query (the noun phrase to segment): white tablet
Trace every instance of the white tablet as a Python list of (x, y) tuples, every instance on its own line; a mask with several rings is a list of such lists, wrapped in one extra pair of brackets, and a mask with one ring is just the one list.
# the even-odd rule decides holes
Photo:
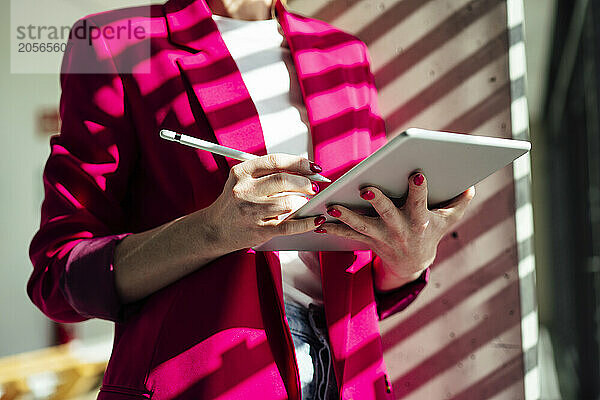
[[(415, 128), (410, 128), (387, 143), (381, 148), (354, 167), (318, 194), (287, 218), (293, 218), (325, 215), (329, 222), (337, 220), (327, 215), (326, 210), (328, 206), (338, 204), (354, 209), (359, 209), (369, 212), (373, 207), (359, 196), (359, 190), (366, 186), (376, 186), (400, 204), (408, 189), (408, 177), (418, 169), (426, 176), (428, 184), (428, 204), (432, 207), (451, 199), (529, 151), (532, 145), (526, 141), (434, 131)], [(309, 232), (301, 234), (276, 237), (265, 243), (254, 248), (259, 251), (274, 250), (298, 250), (325, 251), (368, 250), (367, 246), (359, 242), (341, 238), (331, 235)]]

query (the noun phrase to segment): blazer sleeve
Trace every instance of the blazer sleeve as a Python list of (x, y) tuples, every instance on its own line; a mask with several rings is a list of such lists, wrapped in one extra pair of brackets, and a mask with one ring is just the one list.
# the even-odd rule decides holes
[[(101, 38), (95, 41), (69, 39), (64, 57), (60, 76), (62, 92), (60, 103), (61, 131), (50, 139), (51, 152), (44, 168), (43, 181), (45, 196), (42, 204), (40, 227), (30, 243), (29, 254), (34, 268), (27, 285), (27, 292), (34, 304), (51, 319), (62, 322), (75, 322), (94, 317), (116, 321), (125, 317), (127, 309), (120, 301), (115, 288), (113, 261), (114, 247), (131, 232), (126, 232), (126, 213), (122, 206), (127, 194), (129, 177), (136, 161), (137, 147), (133, 123), (127, 118), (124, 86), (111, 57), (107, 57), (108, 48)], [(83, 24), (83, 20), (75, 24), (73, 30)]]
[[(377, 307), (377, 311), (380, 321), (392, 315), (405, 309), (413, 302), (426, 286), (429, 280), (430, 274), (430, 268), (427, 268), (420, 276), (419, 278), (400, 287), (389, 291), (382, 292), (374, 288), (375, 298)], [(381, 259), (375, 254), (373, 257), (373, 263), (380, 263)]]

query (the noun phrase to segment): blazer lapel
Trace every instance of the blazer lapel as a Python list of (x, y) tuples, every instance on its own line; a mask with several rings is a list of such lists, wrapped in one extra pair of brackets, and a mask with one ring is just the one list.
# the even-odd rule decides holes
[(311, 130), (313, 147), (314, 161), (323, 167), (323, 174), (334, 180), (372, 153), (369, 120), (370, 87), (369, 82), (369, 64), (364, 52), (364, 43), (352, 36), (339, 30), (324, 22), (288, 12), (280, 1), (276, 1), (277, 16), (287, 41), (295, 66)]
[[(182, 75), (192, 89), (215, 134), (216, 139), (221, 145), (258, 155), (266, 154), (264, 140), (257, 110), (242, 79), (241, 74), (229, 52), (212, 17), (212, 12), (204, 1), (183, 1), (173, 0), (165, 4), (165, 13), (171, 41), (195, 53), (175, 60)], [(226, 158), (230, 168), (239, 161)]]

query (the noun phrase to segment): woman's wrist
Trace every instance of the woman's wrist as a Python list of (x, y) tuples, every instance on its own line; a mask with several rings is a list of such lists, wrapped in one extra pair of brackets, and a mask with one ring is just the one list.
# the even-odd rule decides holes
[(397, 270), (397, 267), (387, 265), (381, 258), (377, 257), (374, 260), (374, 287), (379, 292), (385, 292), (392, 291), (418, 279), (427, 268), (428, 268), (429, 264), (419, 267), (417, 271), (406, 275), (401, 275), (393, 271)]
[(192, 232), (191, 236), (198, 242), (194, 244), (194, 249), (200, 246), (206, 250), (202, 258), (207, 256), (213, 259), (223, 256), (236, 250), (228, 239), (229, 236), (223, 228), (223, 224), (218, 222), (223, 219), (214, 213), (214, 204), (206, 208), (197, 211), (182, 218), (185, 219), (184, 223), (187, 227), (183, 229), (188, 229)]

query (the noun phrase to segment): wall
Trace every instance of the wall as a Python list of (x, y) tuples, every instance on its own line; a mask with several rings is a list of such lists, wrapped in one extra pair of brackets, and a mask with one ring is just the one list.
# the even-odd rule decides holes
[(26, 295), (25, 284), (32, 268), (28, 258), (28, 244), (39, 222), (39, 209), (42, 197), (41, 170), (49, 151), (47, 139), (36, 134), (33, 115), (39, 107), (56, 105), (58, 100), (58, 85), (57, 76), (47, 75), (20, 75), (10, 74), (10, 24), (9, 1), (3, 0), (0, 15), (1, 26), (0, 43), (1, 60), (0, 71), (1, 92), (0, 103), (1, 145), (4, 150), (0, 172), (0, 184), (2, 188), (0, 195), (1, 231), (0, 250), (3, 261), (0, 269), (0, 356), (42, 347), (49, 343), (49, 324), (45, 317), (35, 308)]

